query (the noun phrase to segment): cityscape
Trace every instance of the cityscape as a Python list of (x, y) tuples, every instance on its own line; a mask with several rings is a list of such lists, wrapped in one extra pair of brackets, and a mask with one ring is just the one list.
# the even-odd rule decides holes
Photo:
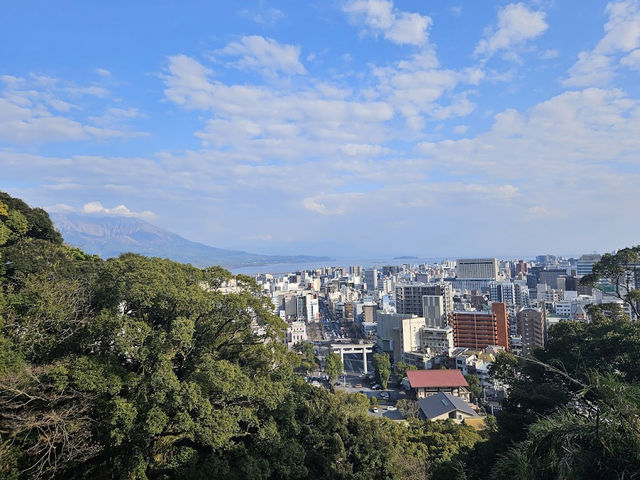
[(640, 0), (351, 0), (135, 1), (24, 0), (0, 2), (0, 480), (640, 480), (640, 78)]
[[(408, 391), (415, 388), (410, 379), (400, 383), (384, 398), (374, 374), (373, 352), (388, 354), (394, 365), (401, 364), (417, 370), (453, 369), (477, 378), (482, 395), (472, 407), (475, 413), (497, 410), (508, 389), (490, 376), (490, 368), (498, 351), (509, 351), (518, 356), (530, 357), (535, 349), (544, 349), (549, 327), (561, 321), (589, 322), (589, 305), (617, 305), (635, 322), (637, 312), (610, 288), (597, 288), (592, 284), (580, 283), (602, 257), (598, 254), (585, 254), (577, 258), (565, 258), (552, 255), (540, 255), (531, 260), (499, 260), (495, 258), (460, 259), (441, 263), (385, 265), (370, 269), (355, 265), (347, 267), (329, 267), (294, 272), (284, 275), (256, 274), (255, 278), (264, 295), (270, 297), (277, 315), (288, 323), (286, 341), (289, 349), (308, 341), (315, 345), (315, 352), (322, 362), (330, 352), (339, 353), (348, 383), (337, 382), (332, 386), (324, 374), (324, 387), (363, 392), (372, 397), (377, 397), (395, 412), (393, 400), (405, 398)], [(317, 378), (310, 376), (309, 380), (318, 386)], [(405, 418), (394, 413), (392, 418)]]

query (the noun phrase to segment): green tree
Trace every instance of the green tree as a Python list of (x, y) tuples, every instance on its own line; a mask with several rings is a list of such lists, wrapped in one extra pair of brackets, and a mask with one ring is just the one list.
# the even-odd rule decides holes
[(325, 370), (331, 381), (335, 380), (342, 374), (344, 367), (340, 355), (334, 352), (329, 352), (326, 357), (325, 362)]
[(591, 285), (622, 300), (632, 311), (636, 318), (640, 318), (640, 290), (636, 286), (636, 280), (640, 274), (640, 245), (622, 249), (613, 254), (606, 253), (602, 257), (593, 267), (591, 274), (585, 276), (581, 279), (581, 283), (585, 285)]
[(390, 359), (388, 354), (374, 354), (373, 359), (374, 367), (376, 371), (376, 375), (379, 382), (383, 389), (387, 389), (388, 383), (391, 373), (391, 366)]
[(479, 379), (477, 375), (469, 374), (464, 376), (466, 380), (469, 385), (469, 389), (470, 395), (473, 400), (477, 401), (483, 398), (483, 391), (480, 385)]
[(406, 376), (406, 372), (412, 370), (417, 370), (417, 367), (411, 365), (404, 362), (396, 362), (394, 365), (394, 373), (397, 379), (401, 380)]
[(307, 373), (317, 367), (318, 363), (317, 359), (315, 355), (315, 348), (313, 343), (305, 342), (294, 345), (294, 350), (299, 353), (301, 362), (300, 363), (300, 369)]

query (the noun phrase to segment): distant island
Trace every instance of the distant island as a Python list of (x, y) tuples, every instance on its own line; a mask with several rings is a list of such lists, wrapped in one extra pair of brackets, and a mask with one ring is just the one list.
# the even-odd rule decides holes
[(419, 258), (415, 256), (396, 256), (398, 257), (393, 257), (393, 260), (416, 260)]
[(328, 261), (329, 257), (302, 255), (266, 255), (218, 248), (189, 240), (137, 218), (51, 213), (51, 218), (66, 242), (91, 254), (96, 254), (103, 258), (116, 257), (122, 253), (130, 252), (148, 256), (167, 258), (177, 262), (188, 263), (198, 267), (218, 265), (228, 268), (269, 265), (283, 263), (306, 263)]

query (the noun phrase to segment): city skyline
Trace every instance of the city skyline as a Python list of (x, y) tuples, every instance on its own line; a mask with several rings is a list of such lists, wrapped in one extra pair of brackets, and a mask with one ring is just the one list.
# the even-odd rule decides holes
[(640, 227), (632, 221), (640, 176), (640, 1), (582, 2), (440, 2), (347, 0), (303, 3), (251, 1), (227, 5), (204, 2), (171, 5), (148, 2), (95, 4), (33, 1), (6, 5), (0, 23), (0, 189), (51, 211), (138, 217), (195, 241), (214, 246), (270, 254), (294, 253), (335, 256), (422, 255), (431, 257), (501, 255), (605, 252), (638, 243)]

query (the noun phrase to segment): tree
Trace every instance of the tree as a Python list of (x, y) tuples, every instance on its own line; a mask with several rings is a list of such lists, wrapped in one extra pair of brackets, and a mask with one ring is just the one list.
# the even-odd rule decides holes
[(327, 354), (325, 361), (325, 369), (327, 374), (332, 382), (338, 378), (342, 374), (344, 367), (340, 355), (334, 352), (331, 352)]
[(592, 273), (583, 277), (580, 282), (585, 285), (591, 285), (622, 300), (631, 310), (635, 318), (640, 318), (640, 290), (638, 281), (640, 273), (640, 245), (622, 249), (613, 254), (604, 254), (600, 260), (593, 266)]
[(466, 380), (469, 385), (469, 390), (471, 398), (476, 401), (480, 400), (483, 396), (483, 390), (480, 386), (479, 379), (477, 375), (469, 374), (464, 376)]
[(401, 380), (406, 376), (406, 372), (412, 370), (417, 370), (417, 367), (414, 366), (403, 362), (396, 362), (394, 365), (394, 373), (397, 379)]
[(390, 359), (388, 354), (374, 354), (373, 359), (374, 367), (376, 371), (376, 375), (379, 382), (383, 389), (387, 389), (388, 383), (391, 373), (391, 366)]
[(297, 344), (293, 347), (295, 351), (299, 353), (301, 362), (300, 367), (304, 372), (308, 372), (312, 370), (316, 367), (318, 363), (317, 359), (315, 355), (315, 348), (313, 344), (308, 342), (303, 342)]
[(396, 406), (403, 416), (408, 419), (413, 418), (419, 418), (419, 408), (416, 401), (409, 400), (405, 399), (401, 399), (396, 402)]

